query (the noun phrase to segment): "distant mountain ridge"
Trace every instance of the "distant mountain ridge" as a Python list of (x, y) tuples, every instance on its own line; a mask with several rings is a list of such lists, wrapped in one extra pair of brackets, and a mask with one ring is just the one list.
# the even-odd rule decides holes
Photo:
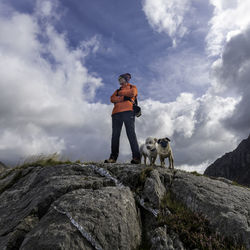
[(223, 177), (236, 182), (243, 185), (250, 186), (250, 134), (249, 137), (241, 142), (236, 149), (231, 152), (227, 153), (220, 158), (218, 159), (205, 170), (204, 174), (209, 176), (218, 177)]

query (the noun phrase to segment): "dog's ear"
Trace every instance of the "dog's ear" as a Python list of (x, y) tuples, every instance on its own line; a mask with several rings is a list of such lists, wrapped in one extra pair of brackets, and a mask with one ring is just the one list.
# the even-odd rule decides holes
[(165, 139), (170, 142), (171, 141), (167, 136)]
[(161, 141), (161, 139), (158, 139), (157, 143), (159, 144)]
[(157, 138), (154, 138), (155, 143), (158, 141)]

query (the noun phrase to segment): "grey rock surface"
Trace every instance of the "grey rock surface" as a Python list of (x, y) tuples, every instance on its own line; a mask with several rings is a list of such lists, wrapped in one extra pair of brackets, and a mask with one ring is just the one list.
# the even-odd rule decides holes
[[(161, 205), (161, 200), (166, 192), (174, 194), (175, 198), (193, 211), (202, 213), (210, 222), (212, 228), (226, 236), (241, 238), (248, 249), (250, 249), (250, 189), (233, 185), (224, 179), (216, 180), (180, 171), (171, 171), (165, 168), (155, 167), (149, 171), (144, 179), (141, 178), (145, 167), (141, 165), (121, 164), (109, 164), (95, 163), (94, 165), (66, 164), (50, 166), (29, 166), (8, 171), (0, 175), (0, 249), (32, 249), (118, 249), (135, 249), (147, 241), (151, 249), (186, 249), (177, 234), (165, 226), (159, 225), (157, 216), (152, 212)], [(151, 209), (145, 209), (138, 201), (138, 197), (151, 205)], [(167, 207), (164, 214), (168, 216), (170, 212)]]
[(143, 192), (142, 193), (142, 197), (144, 200), (148, 200), (152, 205), (155, 208), (160, 208), (160, 204), (163, 197), (166, 193), (166, 191), (165, 187), (162, 182), (160, 178), (159, 172), (156, 170), (152, 170), (154, 171), (151, 171), (149, 176), (146, 180), (144, 186)]
[[(113, 181), (98, 174), (89, 167), (83, 167), (76, 165), (58, 165), (60, 166), (31, 167), (23, 169), (17, 169), (1, 180), (0, 185), (4, 186), (0, 195), (0, 249), (12, 249), (21, 247), (23, 249), (92, 249), (91, 245), (79, 232), (66, 216), (57, 212), (53, 207), (55, 202), (57, 201), (56, 205), (64, 211), (64, 209), (86, 226), (87, 233), (94, 233), (103, 248), (108, 250), (107, 243), (112, 248), (113, 243), (115, 250), (118, 243), (121, 249), (131, 249), (140, 243), (140, 223), (132, 193), (128, 188), (121, 189), (116, 187)], [(91, 221), (91, 217), (93, 220), (96, 215), (95, 221)], [(77, 240), (72, 241), (75, 236)], [(58, 235), (59, 240), (55, 240)], [(125, 247), (125, 241), (128, 247)], [(40, 241), (37, 240), (39, 236)]]
[(194, 212), (199, 212), (206, 216), (210, 222), (211, 226), (226, 236), (232, 236), (242, 240), (247, 247), (247, 249), (250, 249), (250, 189), (228, 184), (219, 180), (215, 180), (202, 176), (196, 176), (189, 173), (179, 171), (175, 174), (171, 189), (172, 192), (175, 196), (175, 198), (183, 203)]
[[(53, 246), (67, 249), (92, 249), (93, 245), (97, 248), (102, 249), (135, 249), (140, 243), (141, 233), (139, 219), (133, 196), (129, 188), (125, 188), (119, 189), (115, 187), (108, 187), (95, 190), (89, 189), (81, 189), (73, 191), (62, 196), (55, 202), (52, 205), (48, 213), (43, 217), (38, 226), (28, 233), (20, 249), (30, 250), (31, 249), (48, 249)], [(92, 240), (92, 246), (89, 245), (80, 233), (79, 226), (87, 239)], [(73, 227), (70, 218), (75, 220), (78, 226)], [(67, 217), (58, 211), (67, 212), (71, 216)], [(78, 240), (72, 241), (73, 238)]]
[(165, 227), (158, 227), (150, 232), (150, 236), (151, 246), (150, 250), (185, 250), (185, 249), (182, 242), (180, 240), (178, 236), (178, 235), (173, 232), (167, 233), (167, 228)]
[(250, 134), (249, 137), (241, 142), (237, 148), (234, 151), (227, 153), (218, 159), (205, 170), (204, 174), (210, 176), (219, 177), (223, 177), (236, 182), (243, 185), (248, 186), (250, 187)]

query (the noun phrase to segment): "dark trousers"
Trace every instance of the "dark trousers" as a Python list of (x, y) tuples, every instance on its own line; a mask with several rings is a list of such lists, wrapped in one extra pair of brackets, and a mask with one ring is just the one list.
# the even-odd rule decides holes
[(123, 123), (125, 124), (126, 132), (130, 145), (132, 152), (132, 157), (135, 158), (140, 159), (140, 155), (139, 148), (136, 135), (135, 132), (135, 116), (133, 111), (127, 111), (118, 113), (112, 115), (112, 133), (111, 150), (111, 154), (110, 158), (117, 159), (119, 154), (119, 144), (121, 131)]

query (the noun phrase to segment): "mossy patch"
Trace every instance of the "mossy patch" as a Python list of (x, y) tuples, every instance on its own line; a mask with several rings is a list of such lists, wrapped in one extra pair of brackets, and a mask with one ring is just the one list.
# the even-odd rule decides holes
[[(231, 238), (226, 238), (215, 232), (210, 229), (209, 222), (205, 217), (200, 214), (192, 212), (192, 211), (176, 200), (169, 191), (164, 197), (161, 202), (161, 212), (158, 218), (159, 225), (165, 225), (179, 235), (180, 239), (183, 243), (187, 249), (202, 249), (211, 250), (215, 249), (236, 250), (244, 250), (246, 249), (243, 245), (238, 243)], [(170, 210), (171, 214), (164, 215), (164, 209), (166, 207)]]

